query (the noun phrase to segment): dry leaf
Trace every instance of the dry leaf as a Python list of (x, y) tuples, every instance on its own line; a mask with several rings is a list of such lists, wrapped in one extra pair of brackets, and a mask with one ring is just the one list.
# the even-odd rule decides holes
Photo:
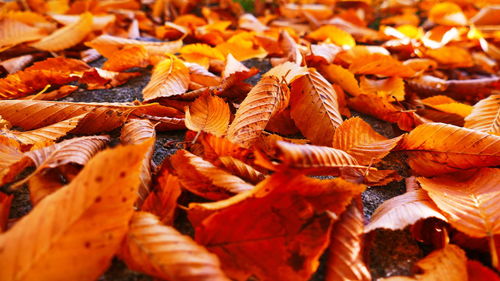
[(142, 91), (143, 95), (145, 101), (151, 101), (159, 98), (177, 96), (183, 94), (187, 91), (189, 83), (189, 71), (182, 61), (174, 57), (168, 57), (157, 64), (154, 69), (150, 81)]
[[(124, 125), (121, 132), (120, 139), (121, 143), (125, 145), (132, 144), (141, 144), (145, 142), (150, 142), (150, 139), (156, 140), (156, 133), (154, 124), (151, 121), (143, 119), (129, 119)], [(140, 179), (140, 184), (138, 190), (138, 194), (137, 205), (140, 206), (147, 196), (148, 196), (151, 182), (151, 165), (154, 149), (154, 143), (145, 155), (141, 168)]]
[(491, 96), (480, 101), (474, 106), (471, 113), (465, 119), (465, 123), (464, 127), (472, 129), (483, 132), (497, 134), (495, 135), (500, 135), (500, 95), (491, 95)]
[(15, 197), (13, 195), (9, 195), (2, 193), (0, 193), (0, 234), (6, 231), (7, 229), (7, 225), (11, 207), (12, 201)]
[(334, 224), (331, 234), (331, 240), (328, 250), (329, 254), (326, 266), (326, 281), (349, 280), (367, 281), (372, 279), (369, 271), (362, 258), (363, 221), (363, 214), (361, 204), (356, 198), (351, 203)]
[(291, 116), (297, 126), (304, 136), (311, 140), (312, 144), (323, 145), (330, 145), (332, 141), (335, 130), (342, 122), (342, 118), (339, 111), (338, 100), (337, 94), (330, 83), (314, 69), (310, 69), (309, 74), (296, 80), (292, 84), (290, 107), (291, 107)]
[[(2, 271), (0, 271), (0, 280), (92, 280), (98, 278), (110, 264), (127, 230), (127, 225), (133, 211), (140, 167), (144, 154), (151, 143), (145, 143), (144, 145), (121, 147), (101, 153), (88, 163), (79, 175), (67, 187), (57, 191), (40, 202), (29, 214), (24, 217), (11, 229), (0, 237)], [(72, 270), (64, 270), (60, 261), (66, 261)], [(33, 237), (29, 244), (23, 237)]]
[(130, 223), (130, 228), (126, 236), (120, 255), (130, 269), (143, 272), (161, 279), (170, 280), (177, 280), (181, 281), (186, 280), (221, 280), (219, 281), (229, 280), (220, 268), (219, 261), (215, 255), (209, 252), (203, 247), (197, 244), (188, 236), (182, 234), (172, 227), (166, 226), (161, 223), (156, 216), (146, 212), (136, 212), (133, 216)]
[(384, 228), (393, 230), (404, 229), (406, 226), (415, 224), (417, 221), (432, 217), (434, 217), (444, 221), (449, 221), (441, 213), (441, 212), (424, 190), (420, 189), (408, 191), (404, 194), (394, 197), (386, 201), (379, 206), (372, 215), (371, 220), (365, 228), (364, 232), (369, 232), (379, 228)]
[(215, 166), (211, 163), (185, 150), (178, 150), (171, 158), (170, 160), (173, 166), (176, 167), (176, 172), (182, 186), (194, 193), (205, 198), (213, 200), (218, 200), (226, 198), (232, 195), (252, 189), (254, 186), (246, 182), (240, 178), (229, 173)]
[(407, 135), (403, 139), (397, 149), (405, 152), (408, 156), (408, 163), (414, 172), (420, 175), (426, 176), (430, 176), (459, 171), (466, 169), (482, 167), (495, 166), (500, 165), (500, 137), (485, 133), (441, 123), (428, 123), (419, 126)]
[(254, 86), (237, 110), (236, 115), (227, 132), (227, 137), (229, 141), (244, 147), (249, 147), (253, 145), (265, 128), (271, 117), (275, 115), (287, 107), (290, 93), (287, 87), (283, 84), (275, 76), (265, 76)]
[(78, 21), (68, 25), (52, 33), (52, 34), (31, 45), (36, 48), (47, 51), (57, 51), (65, 49), (73, 46), (79, 43), (90, 33), (92, 29), (93, 17), (91, 13), (83, 13)]
[(202, 95), (192, 103), (186, 110), (186, 118), (185, 116), (186, 127), (191, 130), (198, 132), (203, 131), (219, 137), (225, 134), (229, 124), (230, 112), (228, 104), (222, 99), (216, 96), (208, 95)]
[(5, 19), (0, 20), (0, 47), (13, 46), (23, 42), (32, 41), (43, 38), (46, 34), (42, 29), (31, 26), (19, 21), (7, 18), (3, 18)]

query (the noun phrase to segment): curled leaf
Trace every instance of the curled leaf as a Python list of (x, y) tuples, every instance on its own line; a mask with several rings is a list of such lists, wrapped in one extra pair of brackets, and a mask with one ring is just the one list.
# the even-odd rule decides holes
[(339, 111), (338, 98), (337, 94), (331, 84), (320, 74), (315, 69), (310, 69), (309, 74), (296, 80), (292, 83), (291, 98), (290, 104), (291, 110), (291, 117), (304, 136), (311, 140), (312, 144), (323, 145), (330, 145), (332, 141), (335, 129), (342, 123), (342, 118)]
[(228, 130), (227, 135), (228, 140), (244, 147), (249, 147), (253, 145), (265, 128), (271, 117), (275, 115), (287, 107), (289, 99), (289, 91), (286, 86), (279, 82), (278, 78), (271, 76), (265, 76), (254, 86), (238, 109), (235, 117)]
[(140, 271), (156, 277), (167, 280), (191, 281), (200, 280), (216, 280), (220, 281), (229, 280), (220, 268), (219, 261), (215, 255), (209, 252), (203, 247), (197, 244), (191, 238), (180, 233), (172, 227), (166, 226), (161, 223), (155, 215), (145, 212), (136, 212), (132, 217), (130, 224), (130, 228), (126, 236), (124, 244), (121, 251), (120, 256), (132, 270)]

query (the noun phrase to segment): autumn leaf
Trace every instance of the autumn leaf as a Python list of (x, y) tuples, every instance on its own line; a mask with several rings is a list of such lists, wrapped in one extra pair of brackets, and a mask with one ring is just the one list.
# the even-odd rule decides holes
[(189, 72), (188, 70), (181, 60), (174, 57), (169, 57), (158, 63), (155, 67), (150, 81), (143, 90), (143, 96), (145, 101), (151, 101), (163, 97), (177, 96), (186, 92), (189, 82)]
[(265, 128), (271, 117), (287, 107), (289, 100), (289, 91), (287, 87), (279, 82), (278, 78), (271, 76), (265, 76), (252, 89), (237, 110), (236, 115), (227, 132), (227, 139), (244, 147), (250, 147), (257, 139)]
[(472, 111), (469, 115), (465, 117), (465, 123), (464, 127), (472, 129), (483, 132), (497, 134), (495, 135), (500, 135), (500, 95), (491, 95), (491, 96), (480, 101), (473, 107)]
[(203, 131), (219, 137), (225, 134), (229, 125), (230, 113), (229, 107), (225, 101), (217, 96), (207, 95), (202, 95), (192, 103), (190, 107), (186, 108), (186, 127), (191, 130), (198, 132)]
[(401, 195), (392, 198), (386, 201), (379, 206), (372, 215), (370, 223), (365, 228), (364, 232), (369, 232), (379, 228), (394, 229), (392, 230), (403, 229), (407, 226), (415, 223), (420, 220), (432, 217), (440, 219), (444, 221), (448, 221), (430, 198), (425, 191), (421, 189), (409, 191)]
[(176, 154), (172, 156), (170, 160), (173, 166), (175, 166), (178, 178), (183, 187), (196, 194), (213, 200), (218, 200), (226, 198), (230, 196), (253, 188), (253, 186), (240, 178), (229, 173), (215, 166), (211, 163), (185, 150), (179, 150)]
[(81, 15), (79, 20), (64, 27), (54, 32), (50, 35), (31, 45), (36, 48), (47, 51), (57, 51), (65, 49), (73, 46), (79, 43), (91, 32), (93, 19), (93, 15), (89, 13), (85, 13)]
[(173, 228), (162, 224), (155, 215), (145, 212), (135, 212), (130, 223), (130, 228), (126, 236), (124, 244), (120, 253), (120, 256), (131, 269), (143, 272), (159, 278), (171, 280), (229, 280), (225, 275), (220, 268), (219, 261), (216, 256), (194, 242), (190, 237), (183, 235)]
[[(216, 211), (201, 222), (196, 229), (196, 240), (218, 255), (222, 263), (222, 267), (229, 276), (237, 280), (245, 280), (252, 274), (263, 280), (307, 280), (318, 265), (317, 260), (322, 252), (326, 248), (332, 220), (322, 211), (329, 210), (336, 215), (340, 214), (348, 204), (351, 198), (360, 192), (364, 187), (338, 179), (323, 181), (306, 177), (300, 174), (284, 173), (277, 173), (259, 184), (256, 188), (237, 200), (227, 199), (234, 203)], [(252, 217), (259, 217), (259, 220), (242, 219), (242, 214), (252, 212)], [(228, 231), (233, 225), (238, 225), (238, 228)], [(337, 198), (333, 205), (329, 198)]]
[(405, 136), (396, 150), (403, 151), (408, 155), (408, 163), (414, 172), (420, 175), (426, 176), (430, 176), (459, 171), (466, 169), (499, 165), (500, 161), (500, 155), (498, 147), (500, 144), (500, 138), (497, 136), (451, 125), (440, 123), (430, 123), (421, 125)]
[(9, 195), (2, 193), (0, 193), (0, 234), (6, 231), (7, 229), (8, 217), (9, 217), (12, 201), (15, 197), (13, 195)]
[[(118, 249), (127, 229), (127, 225), (133, 211), (136, 189), (139, 183), (139, 172), (142, 159), (150, 144), (146, 143), (140, 146), (128, 146), (106, 151), (98, 155), (87, 164), (79, 175), (65, 188), (57, 191), (43, 200), (11, 229), (0, 237), (0, 241), (2, 270), (0, 274), (2, 280), (76, 280), (96, 279), (109, 265), (114, 254)], [(51, 265), (61, 260), (70, 261), (72, 270), (68, 271)], [(23, 237), (37, 237), (28, 244)], [(55, 206), (66, 206), (63, 211)], [(21, 253), (32, 253), (27, 256)], [(78, 263), (71, 262), (79, 259)]]
[(292, 84), (290, 105), (291, 109), (291, 117), (304, 136), (311, 140), (312, 144), (323, 145), (330, 145), (332, 141), (335, 129), (342, 123), (342, 118), (339, 111), (338, 100), (337, 94), (330, 83), (320, 74), (315, 69), (310, 69), (309, 74), (293, 82)]
[[(145, 142), (150, 142), (151, 139), (155, 140), (156, 135), (155, 126), (151, 121), (143, 119), (129, 119), (122, 128), (120, 139), (121, 143), (125, 145), (134, 145), (141, 144)], [(140, 180), (140, 184), (138, 190), (138, 198), (137, 205), (141, 205), (149, 193), (151, 181), (152, 160), (154, 149), (153, 144), (145, 156), (141, 167)]]
[(22, 22), (13, 19), (5, 18), (0, 21), (0, 47), (13, 46), (24, 42), (37, 40), (43, 38), (46, 34), (42, 29), (28, 25)]
[(373, 74), (378, 75), (389, 76), (410, 77), (414, 75), (414, 71), (410, 68), (404, 65), (400, 62), (392, 57), (387, 55), (380, 54), (374, 53), (376, 54), (372, 54), (355, 57), (352, 63), (349, 68), (350, 71), (356, 74)]
[(363, 281), (372, 280), (367, 267), (364, 263), (362, 257), (363, 219), (363, 213), (360, 209), (361, 205), (354, 199), (347, 209), (333, 225), (330, 244), (328, 250), (329, 254), (327, 264), (327, 271), (325, 280), (329, 281), (340, 280), (359, 280)]

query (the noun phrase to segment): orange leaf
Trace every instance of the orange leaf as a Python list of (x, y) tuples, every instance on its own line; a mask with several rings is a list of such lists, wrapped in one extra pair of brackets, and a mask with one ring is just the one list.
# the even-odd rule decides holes
[(42, 143), (46, 142), (55, 141), (60, 138), (64, 136), (78, 126), (79, 122), (88, 114), (86, 113), (81, 115), (65, 120), (37, 129), (29, 131), (9, 131), (7, 134), (8, 137), (12, 136), (12, 138), (18, 141), (23, 144), (28, 145), (34, 145), (37, 143)]
[(496, 234), (500, 234), (500, 191), (497, 186), (500, 186), (500, 169), (492, 169), (484, 168), (472, 174), (469, 173), (470, 177), (445, 176), (432, 178), (418, 178), (419, 182), (439, 208), (445, 213), (449, 220), (450, 224), (459, 230), (473, 237), (483, 237), (487, 236), (491, 237)]
[(482, 100), (475, 104), (470, 115), (466, 116), (465, 121), (464, 127), (472, 129), (483, 132), (497, 134), (495, 135), (500, 135), (500, 95), (492, 95), (487, 98)]
[(147, 51), (144, 46), (140, 45), (126, 45), (121, 49), (112, 54), (104, 64), (103, 67), (104, 70), (116, 71), (118, 72), (126, 70), (130, 68), (137, 67), (145, 67), (149, 65), (149, 55)]
[(331, 25), (324, 25), (309, 34), (308, 37), (314, 40), (319, 41), (324, 41), (328, 39), (330, 42), (342, 47), (345, 46), (352, 47), (356, 45), (354, 38), (347, 32), (335, 26)]
[[(121, 132), (120, 139), (121, 143), (125, 145), (130, 144), (140, 144), (147, 142), (151, 139), (155, 140), (156, 136), (155, 126), (151, 121), (143, 119), (137, 119), (129, 119), (124, 125)], [(155, 146), (151, 146), (145, 156), (141, 167), (140, 180), (140, 184), (138, 190), (138, 194), (137, 205), (140, 206), (149, 193), (151, 182), (151, 163)]]
[(210, 161), (214, 162), (220, 157), (226, 156), (230, 156), (240, 160), (245, 161), (249, 160), (252, 156), (250, 150), (233, 143), (225, 138), (220, 138), (210, 134), (202, 134), (200, 138), (199, 138), (204, 148), (204, 158)]
[(229, 173), (215, 166), (211, 163), (185, 150), (178, 150), (170, 159), (172, 165), (176, 168), (176, 172), (180, 182), (186, 189), (196, 194), (212, 200), (219, 200), (244, 191), (252, 189), (254, 186), (246, 182), (240, 178)]
[(0, 193), (0, 234), (6, 231), (7, 229), (8, 218), (10, 213), (11, 205), (14, 195), (9, 195), (2, 193)]
[(409, 191), (404, 194), (394, 197), (386, 201), (379, 206), (372, 215), (370, 223), (364, 228), (366, 233), (374, 230), (380, 228), (395, 230), (399, 230), (403, 229), (409, 225), (414, 225), (417, 221), (428, 218), (434, 217), (444, 221), (449, 221), (441, 213), (441, 212), (424, 190), (419, 189)]
[(68, 25), (54, 32), (50, 35), (37, 42), (32, 44), (33, 47), (46, 51), (57, 51), (69, 48), (81, 42), (91, 32), (92, 28), (93, 18), (92, 14), (87, 12), (80, 16), (80, 20), (74, 23)]
[(281, 80), (281, 79), (285, 80), (287, 84), (289, 84), (301, 77), (308, 74), (308, 71), (306, 67), (302, 67), (299, 65), (295, 63), (291, 62), (286, 62), (284, 63), (276, 66), (271, 69), (266, 73), (262, 76), (274, 76)]
[[(222, 263), (222, 267), (229, 276), (237, 280), (246, 280), (251, 274), (262, 280), (308, 280), (319, 264), (318, 259), (327, 245), (332, 220), (323, 211), (328, 210), (338, 215), (345, 209), (352, 197), (359, 194), (365, 187), (337, 179), (324, 181), (307, 177), (303, 175), (286, 172), (276, 173), (259, 184), (255, 189), (239, 196), (238, 200), (232, 199), (207, 204), (222, 204), (226, 201), (233, 203), (216, 210), (199, 224), (195, 224), (196, 228), (196, 240), (218, 255)], [(252, 216), (244, 215), (251, 212)]]
[(0, 20), (0, 47), (13, 46), (24, 42), (37, 40), (42, 38), (47, 35), (45, 34), (42, 29), (31, 26), (19, 21), (7, 18), (3, 18), (5, 19)]
[(335, 83), (339, 85), (346, 91), (350, 94), (354, 96), (360, 95), (362, 92), (359, 86), (359, 84), (352, 72), (338, 65), (334, 64), (327, 65), (321, 65), (319, 71), (324, 75), (326, 79), (333, 83)]
[[(137, 110), (155, 106), (156, 105), (136, 106), (128, 104), (94, 103), (81, 103), (61, 102), (28, 100), (7, 100), (5, 101), (0, 101), (0, 115), (9, 117), (8, 121), (14, 126), (18, 126), (24, 129), (29, 130), (42, 127), (87, 113), (88, 113), (74, 130), (73, 133), (80, 133), (84, 132), (89, 134), (112, 130), (122, 125), (125, 121), (129, 114)], [(30, 117), (35, 116), (36, 118)]]
[(316, 175), (339, 175), (343, 169), (351, 169), (358, 170), (366, 167), (358, 164), (355, 158), (343, 151), (329, 147), (304, 144), (295, 144), (283, 141), (277, 141), (274, 149), (276, 152), (276, 156), (279, 160), (279, 164), (274, 163), (261, 156), (257, 155), (256, 163), (266, 168), (273, 170), (286, 170), (292, 168), (297, 172)]
[[(90, 280), (97, 279), (111, 263), (111, 259), (118, 249), (127, 230), (129, 220), (132, 215), (140, 167), (144, 154), (151, 144), (147, 143), (140, 146), (125, 146), (103, 152), (92, 159), (69, 185), (57, 191), (40, 202), (29, 214), (24, 217), (11, 229), (0, 237), (0, 246), (3, 250), (0, 256), (2, 267), (0, 274), (0, 280)], [(64, 270), (64, 260), (72, 270)], [(32, 237), (29, 244), (23, 237)], [(56, 263), (61, 266), (51, 266)]]
[[(94, 15), (93, 17), (92, 26), (92, 30), (104, 30), (106, 27), (114, 22), (116, 18), (116, 16), (112, 14), (104, 14), (102, 15)], [(51, 14), (50, 17), (51, 17), (58, 22), (64, 25), (69, 25), (79, 21), (80, 20), (80, 16), (76, 15), (62, 14)]]
[(0, 185), (10, 182), (25, 168), (32, 165), (32, 161), (28, 158), (24, 156), (19, 147), (19, 143), (13, 140), (3, 136), (0, 136)]
[(457, 4), (450, 2), (441, 2), (443, 3), (438, 3), (434, 5), (429, 12), (429, 20), (437, 24), (442, 25), (460, 26), (467, 25), (468, 21), (461, 9)]
[(143, 211), (149, 212), (158, 216), (162, 223), (168, 225), (172, 225), (174, 220), (175, 211), (177, 207), (177, 200), (181, 194), (182, 190), (177, 177), (171, 174), (163, 165), (157, 174), (159, 175), (156, 180), (156, 185), (154, 185), (154, 189), (148, 195), (141, 207), (142, 212)]
[(291, 107), (291, 116), (297, 126), (304, 136), (308, 138), (313, 144), (324, 145), (330, 145), (332, 141), (335, 129), (342, 123), (342, 118), (339, 111), (338, 100), (337, 94), (330, 83), (314, 69), (310, 69), (309, 74), (296, 80), (292, 84), (290, 107)]
[(384, 281), (411, 281), (422, 280), (420, 281), (434, 280), (438, 281), (443, 280), (466, 281), (468, 280), (467, 275), (467, 258), (464, 251), (455, 245), (449, 244), (442, 249), (436, 250), (421, 260), (416, 264), (419, 274), (415, 275), (415, 277), (402, 277), (398, 276), (387, 278), (378, 279)]
[(172, 227), (163, 225), (155, 215), (145, 212), (136, 212), (133, 216), (130, 223), (130, 228), (126, 236), (120, 255), (130, 269), (143, 272), (161, 279), (170, 280), (212, 280), (229, 281), (220, 268), (219, 261), (215, 255), (209, 252), (203, 247), (197, 244), (188, 236), (182, 234)]
[(129, 39), (107, 35), (101, 35), (93, 40), (84, 44), (95, 49), (104, 56), (108, 58), (118, 51), (126, 46), (143, 46), (147, 51), (150, 56), (157, 55), (163, 56), (166, 54), (172, 54), (178, 51), (182, 46), (182, 41), (160, 42), (151, 42)]
[(150, 101), (158, 98), (175, 96), (183, 94), (187, 91), (189, 83), (189, 71), (182, 61), (173, 56), (163, 60), (157, 64), (153, 70), (153, 73), (151, 79), (142, 92), (143, 93), (144, 101)]
[(468, 50), (460, 47), (454, 46), (446, 46), (438, 49), (431, 49), (426, 51), (425, 54), (431, 58), (436, 60), (440, 64), (452, 68), (466, 67), (470, 67), (474, 65), (472, 57)]
[(481, 281), (500, 281), (500, 278), (497, 273), (496, 273), (489, 268), (483, 265), (479, 262), (474, 260), (468, 260), (467, 263), (468, 280)]
[(216, 49), (226, 57), (229, 53), (233, 55), (237, 60), (242, 61), (254, 58), (263, 58), (267, 56), (267, 52), (262, 48), (254, 42), (254, 33), (250, 32), (241, 32), (234, 35), (225, 42), (217, 45)]
[(228, 104), (222, 99), (216, 96), (208, 95), (205, 94), (196, 99), (191, 105), (190, 107), (186, 108), (186, 118), (185, 116), (186, 127), (191, 130), (196, 132), (203, 131), (219, 137), (225, 134), (229, 124), (230, 112)]
[(347, 120), (338, 127), (333, 138), (333, 147), (345, 151), (356, 159), (360, 164), (367, 165), (373, 164), (378, 162), (390, 152), (398, 144), (402, 137), (402, 136), (391, 139), (386, 138), (374, 131), (370, 125), (358, 117), (355, 117)]
[(361, 90), (364, 94), (371, 95), (379, 95), (385, 97), (390, 100), (395, 101), (403, 101), (405, 98), (405, 87), (403, 79), (399, 77), (391, 77), (386, 79), (382, 79), (374, 80), (362, 76), (360, 79), (360, 86)]
[(202, 44), (198, 43), (199, 44), (192, 44), (183, 46), (180, 50), (181, 56), (187, 61), (196, 63), (208, 68), (211, 59), (224, 61), (225, 59), (224, 54), (217, 49), (210, 46), (206, 44)]
[(235, 117), (228, 129), (227, 136), (228, 140), (244, 147), (249, 147), (253, 145), (265, 128), (271, 117), (275, 115), (287, 107), (289, 99), (289, 90), (285, 85), (279, 82), (278, 78), (271, 76), (265, 76), (255, 85), (241, 104), (238, 109)]
[(486, 133), (479, 132), (468, 129), (441, 123), (428, 123), (419, 126), (404, 137), (397, 150), (405, 151), (408, 155), (408, 163), (415, 173), (425, 176), (430, 176), (453, 172), (461, 171), (465, 169), (500, 165), (500, 136), (490, 135)]
[(265, 175), (258, 171), (256, 169), (240, 160), (237, 159), (230, 156), (223, 156), (218, 159), (221, 163), (220, 167), (221, 166), (233, 174), (252, 184), (256, 184), (264, 179)]
[(472, 107), (466, 104), (458, 102), (447, 96), (433, 96), (420, 101), (427, 107), (423, 110), (418, 111), (420, 115), (433, 121), (447, 123), (460, 126), (464, 123), (464, 118), (471, 113)]
[(370, 273), (363, 261), (362, 252), (363, 224), (363, 216), (362, 207), (355, 198), (351, 203), (334, 224), (331, 234), (331, 240), (328, 250), (329, 254), (326, 266), (326, 281), (351, 280), (367, 281), (371, 279)]
[(409, 67), (403, 64), (394, 58), (388, 55), (384, 55), (379, 53), (375, 53), (373, 54), (368, 54), (355, 57), (354, 56), (354, 60), (350, 66), (349, 70), (354, 73), (359, 74), (372, 74), (376, 75), (389, 76), (410, 77), (414, 75), (415, 71)]

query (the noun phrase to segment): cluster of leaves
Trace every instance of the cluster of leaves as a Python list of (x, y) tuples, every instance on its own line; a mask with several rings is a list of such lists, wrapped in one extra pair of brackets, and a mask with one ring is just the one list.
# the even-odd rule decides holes
[[(320, 1), (316, 4), (284, 1), (278, 4), (255, 1), (255, 15), (245, 14), (240, 4), (227, 0), (211, 5), (188, 0), (168, 1), (104, 0), (52, 1), (26, 0), (0, 5), (0, 65), (6, 77), (0, 79), (0, 182), (5, 192), (0, 192), (0, 280), (95, 280), (106, 270), (115, 254), (132, 269), (166, 280), (308, 280), (318, 267), (320, 256), (327, 250), (326, 280), (371, 280), (363, 254), (364, 234), (380, 228), (403, 229), (410, 226), (415, 239), (430, 246), (434, 251), (417, 263), (414, 277), (391, 277), (383, 280), (468, 280), (498, 280), (500, 241), (500, 106), (498, 8), (487, 1), (381, 1)], [(57, 101), (81, 88), (89, 90), (115, 88), (151, 68), (151, 79), (142, 91), (142, 100), (128, 103), (82, 103)], [(384, 202), (365, 224), (360, 194), (369, 186), (380, 186), (405, 178), (408, 192)], [(151, 163), (157, 131), (187, 129), (184, 146), (157, 167)], [(13, 196), (7, 194), (27, 183), (33, 210), (19, 220), (8, 220)], [(389, 138), (378, 133), (363, 119), (351, 116), (353, 110), (393, 124), (399, 133)], [(194, 240), (171, 226), (181, 207), (194, 228)], [(275, 67), (257, 76), (258, 69), (246, 67), (241, 61), (267, 58)], [(486, 265), (466, 258), (466, 251), (481, 251), (492, 258)], [(120, 146), (106, 148), (111, 139), (106, 133), (121, 128)], [(177, 202), (183, 192), (203, 197), (180, 207)], [(107, 59), (101, 68), (87, 65), (102, 56)], [(378, 16), (381, 20), (378, 31), (367, 27)], [(245, 79), (257, 77), (258, 83), (252, 86)], [(29, 175), (20, 172), (32, 166)]]

